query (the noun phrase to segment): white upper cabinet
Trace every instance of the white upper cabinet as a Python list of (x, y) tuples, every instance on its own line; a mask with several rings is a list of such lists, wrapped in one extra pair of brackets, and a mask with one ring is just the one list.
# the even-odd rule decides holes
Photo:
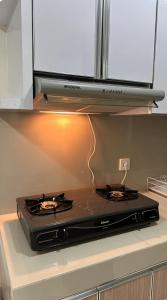
[(97, 28), (96, 24), (97, 20), (97, 0), (33, 0), (34, 12), (34, 67), (35, 71), (40, 71), (57, 73), (62, 74), (68, 74), (95, 77), (96, 68), (95, 70), (96, 63), (96, 33)]
[(104, 62), (104, 78), (137, 82), (152, 83), (153, 72), (154, 49), (156, 14), (156, 0), (106, 0), (106, 10), (105, 31), (109, 27), (109, 32), (105, 39), (105, 50), (106, 58)]
[[(34, 22), (33, 21), (34, 33), (34, 71), (40, 71), (61, 74), (65, 74), (94, 77), (99, 78), (101, 73), (103, 78), (146, 83), (152, 83), (153, 77), (153, 66), (154, 56), (155, 34), (156, 10), (157, 0), (46, 0), (33, 0)], [(102, 28), (103, 21), (103, 40), (101, 34)], [(102, 62), (101, 59), (101, 49), (102, 51)], [(102, 13), (102, 5), (103, 7), (103, 16)], [(101, 65), (104, 67), (100, 70)]]
[[(157, 34), (155, 62), (154, 75), (154, 83), (153, 85), (155, 89), (160, 89), (165, 90), (167, 96), (167, 2), (166, 0), (159, 0), (158, 5), (158, 11), (157, 30)], [(163, 100), (163, 101), (158, 104), (159, 108), (155, 110), (155, 112), (160, 113), (167, 113), (167, 97)]]

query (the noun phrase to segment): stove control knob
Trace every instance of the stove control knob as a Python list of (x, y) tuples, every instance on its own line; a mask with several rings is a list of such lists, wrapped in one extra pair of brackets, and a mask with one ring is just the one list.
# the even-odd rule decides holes
[(67, 237), (67, 230), (64, 228), (60, 229), (59, 228), (56, 232), (56, 238), (60, 241), (64, 241)]
[(143, 216), (143, 214), (142, 213), (138, 213), (138, 216), (139, 222), (143, 222), (144, 221)]

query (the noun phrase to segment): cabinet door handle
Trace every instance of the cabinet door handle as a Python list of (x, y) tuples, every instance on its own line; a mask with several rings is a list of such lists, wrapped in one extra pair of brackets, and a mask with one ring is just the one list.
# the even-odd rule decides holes
[(101, 78), (101, 74), (102, 70), (101, 71), (102, 55), (102, 43), (103, 25), (103, 10), (104, 0), (96, 0), (96, 46), (95, 44), (96, 49), (96, 53), (95, 70), (95, 75), (97, 79), (99, 79)]
[(108, 72), (108, 65), (109, 47), (110, 29), (110, 0), (104, 0), (103, 18), (103, 36), (102, 53), (102, 78), (105, 79), (107, 78)]

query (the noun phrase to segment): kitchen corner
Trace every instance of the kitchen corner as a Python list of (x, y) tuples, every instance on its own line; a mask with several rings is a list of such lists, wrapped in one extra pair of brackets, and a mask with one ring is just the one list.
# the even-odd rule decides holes
[(160, 202), (160, 212), (161, 218), (157, 225), (152, 226), (138, 230), (100, 239), (82, 244), (51, 252), (38, 254), (30, 250), (29, 246), (20, 226), (17, 220), (16, 214), (5, 215), (1, 217), (1, 247), (1, 262), (3, 271), (3, 292), (6, 298), (4, 299), (22, 300), (34, 299), (37, 295), (42, 300), (60, 299), (90, 289), (96, 288), (107, 282), (122, 278), (134, 273), (143, 272), (156, 269), (156, 267), (167, 261), (167, 235), (166, 231), (167, 221), (167, 199), (148, 191), (145, 195)]

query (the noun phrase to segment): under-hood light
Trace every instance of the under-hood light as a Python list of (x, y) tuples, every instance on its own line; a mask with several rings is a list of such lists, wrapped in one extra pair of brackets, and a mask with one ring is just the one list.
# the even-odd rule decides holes
[(78, 112), (74, 112), (60, 111), (38, 111), (41, 113), (51, 114), (64, 115), (89, 115), (87, 114), (93, 115), (97, 115), (98, 114), (98, 115), (102, 113), (91, 113)]

